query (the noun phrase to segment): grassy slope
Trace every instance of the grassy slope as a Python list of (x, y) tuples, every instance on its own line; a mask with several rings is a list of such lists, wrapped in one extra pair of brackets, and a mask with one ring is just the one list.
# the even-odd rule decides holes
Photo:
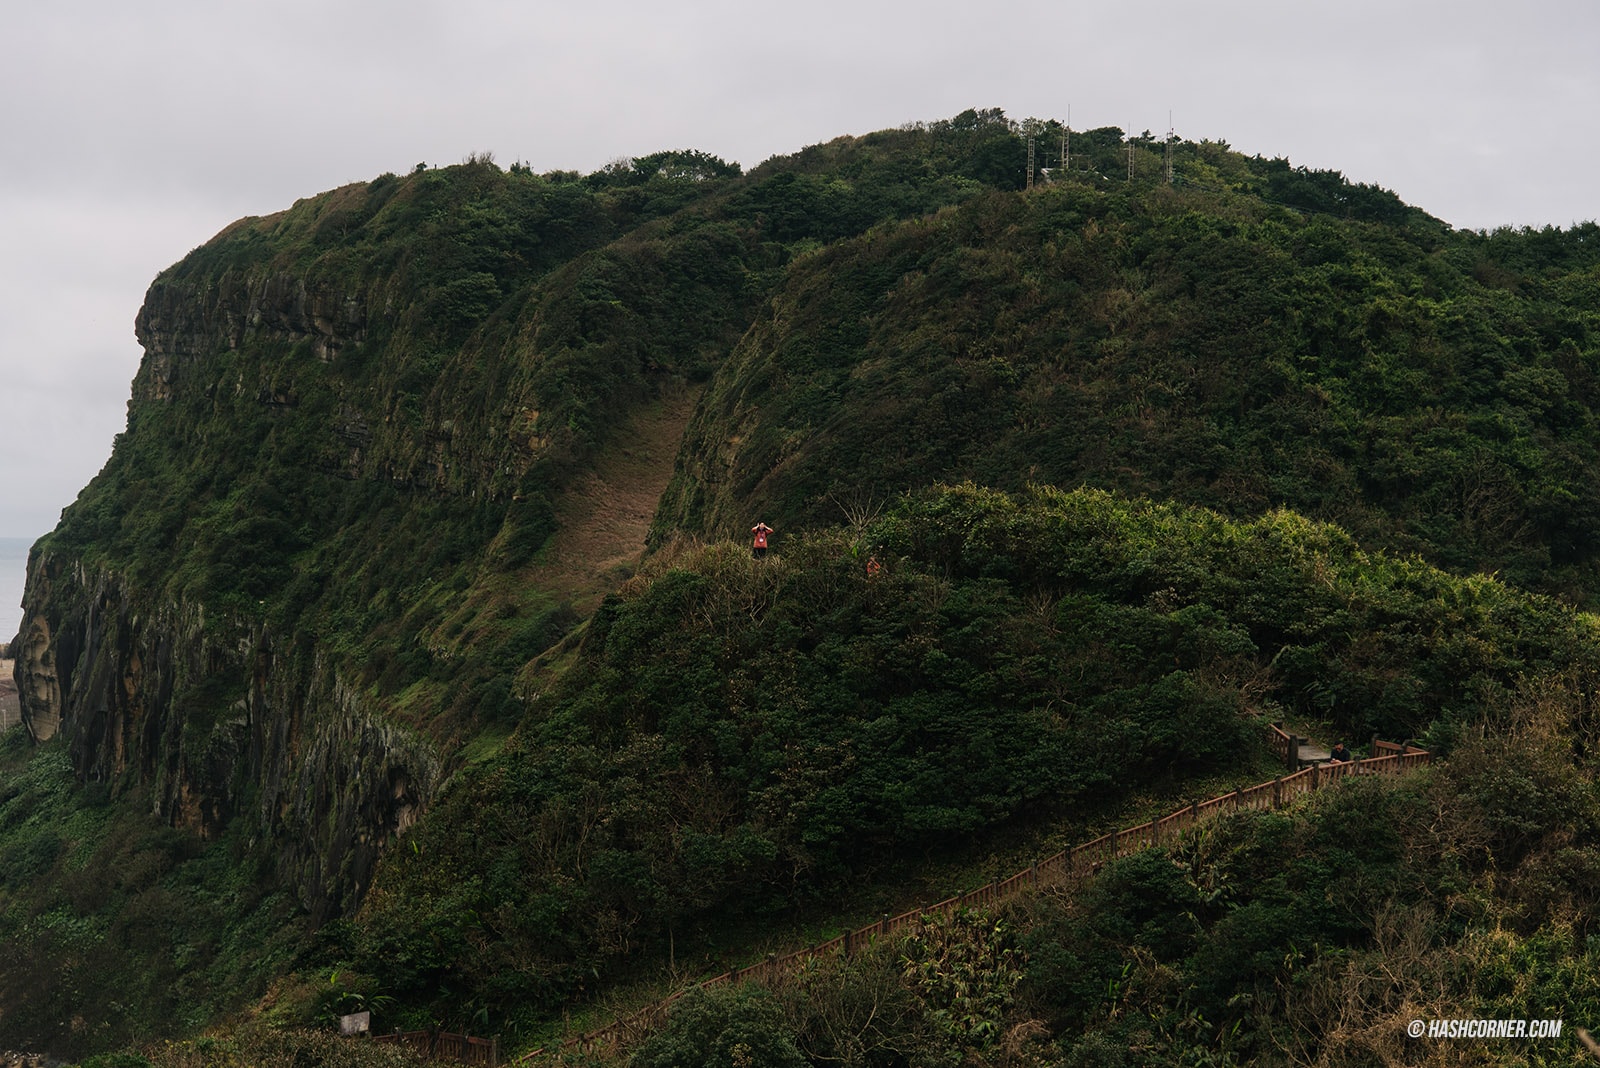
[(701, 390), (685, 386), (639, 409), (610, 436), (610, 444), (596, 456), (590, 469), (580, 475), (555, 510), (556, 531), (524, 578), (532, 585), (570, 603), (586, 618), (604, 596), (632, 574), (644, 553), (646, 536), (682, 441), (682, 435)]

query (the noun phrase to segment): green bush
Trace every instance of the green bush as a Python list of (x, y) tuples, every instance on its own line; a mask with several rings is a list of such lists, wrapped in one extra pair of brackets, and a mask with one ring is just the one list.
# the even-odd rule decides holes
[(747, 984), (733, 987), (691, 991), (672, 1006), (665, 1029), (645, 1041), (628, 1061), (632, 1068), (802, 1068), (810, 1063), (800, 1052), (784, 1022), (783, 1015), (771, 993)]

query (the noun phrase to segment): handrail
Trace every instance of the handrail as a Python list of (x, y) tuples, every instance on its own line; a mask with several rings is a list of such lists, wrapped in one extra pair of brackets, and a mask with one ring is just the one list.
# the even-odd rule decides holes
[[(1413, 745), (1374, 741), (1374, 749), (1387, 755), (1318, 765), (1177, 809), (1166, 816), (1110, 833), (1052, 855), (1009, 877), (925, 907), (915, 908), (789, 954), (718, 975), (652, 1004), (599, 1029), (570, 1038), (554, 1047), (540, 1047), (512, 1061), (516, 1065), (529, 1065), (536, 1058), (574, 1047), (586, 1052), (616, 1041), (624, 1032), (665, 1017), (666, 1008), (690, 989), (704, 989), (745, 980), (773, 980), (803, 961), (841, 951), (847, 956), (881, 938), (903, 931), (924, 916), (949, 914), (959, 909), (1009, 899), (1039, 884), (1042, 873), (1064, 877), (1092, 871), (1108, 861), (1175, 838), (1206, 816), (1243, 808), (1278, 808), (1296, 796), (1348, 778), (1374, 774), (1399, 774), (1431, 761), (1431, 753)], [(1271, 730), (1288, 737), (1275, 723)]]

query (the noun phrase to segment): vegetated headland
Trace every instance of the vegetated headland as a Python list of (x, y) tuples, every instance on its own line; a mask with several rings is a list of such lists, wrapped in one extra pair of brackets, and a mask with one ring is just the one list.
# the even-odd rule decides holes
[[(1403, 1027), (1416, 1018), (1600, 1019), (1600, 797), (1594, 788), (1600, 553), (1600, 227), (1458, 232), (1383, 189), (1206, 143), (1080, 130), (986, 111), (808, 147), (748, 170), (695, 150), (654, 152), (584, 175), (472, 160), (343, 187), (234, 224), (154, 279), (135, 325), (145, 354), (112, 458), (30, 556), (24, 629), (12, 648), (22, 725), (0, 734), (0, 1045), (121, 1064), (407, 1059), (406, 1051), (332, 1036), (338, 1017), (367, 1010), (376, 1028), (493, 1035), (507, 1056), (542, 1046), (717, 975), (1007, 875), (1035, 858), (1271, 775), (1269, 721), (1327, 741), (1412, 740), (1437, 759), (1402, 778), (1362, 777), (1276, 811), (1239, 812), (1103, 865), (1068, 885), (926, 923), (768, 986), (723, 986), (680, 999), (660, 1029), (594, 1057), (644, 1064), (1402, 1063), (1419, 1054)], [(1571, 1036), (1517, 1048), (1531, 1059), (1569, 1056)], [(760, 522), (776, 531), (758, 559), (748, 533)]]

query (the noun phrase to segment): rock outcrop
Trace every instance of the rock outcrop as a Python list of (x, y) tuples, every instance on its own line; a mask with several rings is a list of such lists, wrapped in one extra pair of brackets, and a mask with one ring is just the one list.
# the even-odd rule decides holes
[(17, 670), (25, 722), (37, 741), (65, 734), (78, 775), (87, 782), (139, 781), (149, 786), (154, 812), (201, 837), (215, 836), (236, 816), (253, 821), (262, 840), (274, 842), (280, 874), (298, 888), (302, 901), (315, 918), (340, 914), (356, 904), (381, 850), (426, 804), (439, 780), (440, 761), (434, 744), (420, 734), (388, 721), (347, 685), (314, 645), (277, 636), (263, 626), (218, 620), (198, 604), (142, 600), (117, 574), (46, 552), (36, 554), (29, 578), (29, 616)]
[(0, 731), (6, 731), (21, 724), (21, 709), (14, 674), (14, 665), (10, 658), (9, 646), (0, 643)]
[[(204, 593), (175, 592), (167, 562), (116, 552), (88, 553), (58, 542), (35, 551), (30, 567), (16, 658), (18, 714), (38, 743), (64, 736), (80, 780), (148, 790), (150, 808), (173, 825), (203, 837), (219, 835), (235, 818), (249, 820), (314, 919), (348, 913), (358, 902), (382, 848), (426, 806), (441, 775), (437, 743), (415, 728), (401, 725), (345, 679), (313, 638), (241, 614), (238, 601), (211, 604)], [(324, 366), (367, 341), (370, 306), (394, 308), (396, 281), (385, 273), (365, 282), (312, 277), (272, 259), (216, 268), (201, 251), (152, 283), (134, 328), (146, 353), (133, 384), (128, 435), (170, 451), (197, 450), (191, 468), (233, 459), (238, 410), (266, 412), (284, 426), (299, 416), (305, 354)], [(409, 447), (409, 428), (385, 427), (387, 399), (369, 390), (340, 405), (338, 417), (303, 433), (328, 445), (310, 459), (313, 468), (348, 480), (371, 476), (402, 485), (414, 481), (409, 470), (399, 473), (393, 449)], [(245, 233), (275, 220), (246, 220), (218, 236), (210, 248), (251, 240)], [(304, 525), (305, 518), (254, 507), (248, 521)], [(388, 433), (380, 463), (367, 462), (375, 425)], [(257, 472), (272, 461), (256, 456)]]

